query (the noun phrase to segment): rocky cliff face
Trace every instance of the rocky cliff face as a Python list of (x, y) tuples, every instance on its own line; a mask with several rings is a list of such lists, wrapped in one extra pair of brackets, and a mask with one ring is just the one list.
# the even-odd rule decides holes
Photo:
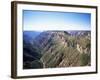
[[(91, 38), (90, 34), (91, 35), (90, 31), (45, 31), (41, 33), (39, 33), (41, 34), (37, 36), (33, 41), (31, 45), (31, 50), (32, 51), (31, 54), (32, 56), (30, 57), (36, 57), (36, 56), (32, 54), (36, 54), (35, 53), (39, 54), (39, 55), (38, 59), (34, 59), (31, 61), (29, 61), (28, 60), (28, 59), (29, 58), (25, 58), (27, 59), (25, 62), (24, 60), (25, 66), (26, 64), (27, 61), (30, 62), (28, 63), (32, 66), (29, 68), (34, 68), (34, 64), (37, 65), (38, 68), (48, 68), (59, 67), (63, 67), (80, 66), (85, 66), (90, 65), (90, 52), (91, 54), (90, 50), (91, 46), (90, 48), (91, 42)], [(24, 50), (25, 51), (23, 54), (26, 55), (26, 51)], [(27, 54), (29, 54), (28, 51)], [(29, 48), (30, 49), (29, 47), (26, 48)], [(23, 67), (25, 68), (27, 67)]]

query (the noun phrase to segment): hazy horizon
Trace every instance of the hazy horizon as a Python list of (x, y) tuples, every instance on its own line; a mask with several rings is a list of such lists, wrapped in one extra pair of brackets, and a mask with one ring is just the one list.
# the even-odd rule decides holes
[[(51, 31), (51, 32), (53, 31), (57, 32), (55, 31), (63, 31), (61, 32), (65, 31), (69, 33), (72, 32), (84, 32), (88, 31), (92, 32), (89, 30), (47, 30), (45, 31), (23, 31), (23, 35), (24, 35), (28, 36), (28, 38), (33, 39), (42, 33), (42, 32)], [(23, 37), (24, 37), (25, 36), (23, 36)]]

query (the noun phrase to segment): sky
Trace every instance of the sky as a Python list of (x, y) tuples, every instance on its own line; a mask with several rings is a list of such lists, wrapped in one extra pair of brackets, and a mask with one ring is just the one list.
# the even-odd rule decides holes
[(67, 12), (58, 12), (42, 11), (37, 11), (27, 10), (23, 10), (23, 27), (24, 31), (37, 31), (52, 30), (91, 30), (91, 14), (89, 13), (83, 13)]

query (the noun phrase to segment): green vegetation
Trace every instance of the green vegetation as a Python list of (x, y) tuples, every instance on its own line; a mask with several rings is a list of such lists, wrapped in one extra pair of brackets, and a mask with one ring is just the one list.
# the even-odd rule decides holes
[(30, 62), (29, 61), (24, 63), (24, 69), (28, 69), (26, 68), (30, 69), (43, 68), (43, 63), (39, 60), (35, 60)]
[(88, 63), (90, 62), (90, 55), (86, 54), (85, 55), (84, 53), (80, 55), (81, 66), (85, 66), (89, 64)]
[(31, 62), (31, 68), (43, 68), (43, 63), (42, 62), (38, 60), (35, 60)]

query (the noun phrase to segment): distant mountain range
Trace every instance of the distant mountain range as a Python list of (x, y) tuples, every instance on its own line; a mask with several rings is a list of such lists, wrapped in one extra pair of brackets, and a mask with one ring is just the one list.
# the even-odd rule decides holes
[(68, 31), (69, 34), (74, 36), (78, 36), (87, 35), (85, 36), (90, 35), (90, 31)]
[(27, 31), (23, 32), (23, 64), (24, 62), (23, 68), (26, 69), (42, 68), (46, 68), (63, 67), (69, 67), (73, 66), (71, 67), (80, 66), (88, 66), (92, 64), (90, 64), (91, 62), (90, 58), (91, 50), (90, 52), (91, 48), (91, 32), (89, 31), (45, 31), (41, 32), (31, 31)]
[(36, 31), (24, 31), (23, 34), (23, 39), (27, 41), (32, 40), (40, 34), (42, 32)]

